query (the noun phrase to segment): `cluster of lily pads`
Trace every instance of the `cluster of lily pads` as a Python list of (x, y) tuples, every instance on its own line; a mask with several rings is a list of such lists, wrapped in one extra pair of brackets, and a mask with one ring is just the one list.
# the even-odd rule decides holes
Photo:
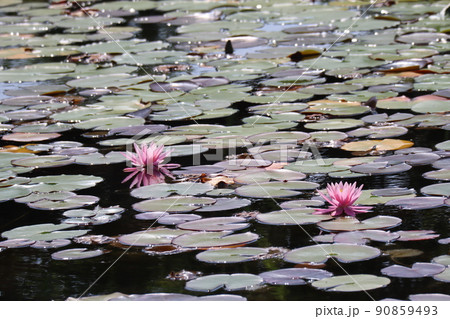
[[(217, 264), (256, 262), (272, 258), (289, 267), (258, 273), (215, 273), (183, 277), (186, 290), (199, 292), (256, 290), (273, 285), (308, 285), (327, 292), (355, 292), (387, 287), (393, 278), (433, 278), (439, 282), (450, 282), (449, 255), (442, 255), (407, 266), (397, 264), (396, 258), (416, 255), (388, 248), (401, 242), (440, 239), (436, 245), (448, 245), (449, 239), (432, 229), (400, 228), (410, 212), (437, 208), (447, 212), (450, 201), (450, 141), (447, 136), (432, 144), (419, 138), (422, 132), (435, 131), (443, 135), (450, 129), (448, 30), (445, 21), (449, 9), (445, 1), (371, 5), (365, 0), (356, 2), (332, 1), (328, 5), (297, 1), (192, 1), (171, 0), (107, 1), (94, 0), (35, 2), (8, 0), (0, 4), (0, 203), (9, 201), (37, 210), (55, 211), (60, 222), (25, 225), (1, 231), (0, 250), (28, 247), (49, 250), (55, 262), (92, 258), (117, 250), (133, 250), (147, 256), (163, 256), (200, 250), (194, 258), (202, 263)], [(134, 144), (144, 146), (153, 143), (163, 146), (173, 163), (190, 163), (172, 171), (175, 178), (131, 189), (130, 196), (138, 199), (129, 210), (120, 203), (102, 208), (102, 193), (97, 196), (76, 193), (124, 176), (105, 175), (101, 169), (108, 166), (122, 174), (127, 158), (122, 154)], [(426, 186), (416, 189), (403, 185), (374, 189), (368, 183), (355, 204), (374, 206), (374, 214), (364, 217), (337, 217), (313, 214), (325, 202), (318, 192), (327, 182), (339, 180), (364, 181), (379, 177), (385, 179), (409, 174)], [(312, 245), (301, 247), (273, 247), (263, 243), (256, 224), (275, 229), (313, 225), (313, 234), (303, 233)], [(238, 295), (191, 296), (190, 294), (158, 294), (128, 295), (117, 293), (85, 299), (126, 300), (246, 300)], [(375, 274), (335, 275), (324, 268), (332, 262), (342, 265), (390, 256), (392, 262)], [(113, 236), (90, 234), (99, 225), (118, 222), (124, 213), (131, 214), (146, 227)], [(148, 26), (165, 27), (169, 34), (148, 40), (143, 37)], [(99, 168), (98, 176), (78, 173), (89, 167)], [(263, 212), (264, 202), (278, 208)]]

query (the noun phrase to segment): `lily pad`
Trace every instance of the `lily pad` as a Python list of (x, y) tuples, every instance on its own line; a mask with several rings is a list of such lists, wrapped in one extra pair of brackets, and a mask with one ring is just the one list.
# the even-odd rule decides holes
[(261, 273), (259, 276), (263, 278), (264, 282), (273, 285), (303, 285), (307, 284), (307, 281), (316, 280), (332, 277), (332, 273), (325, 270), (320, 269), (300, 268), (285, 268)]
[(300, 225), (315, 224), (319, 222), (331, 219), (333, 218), (329, 215), (317, 215), (313, 214), (314, 209), (310, 208), (296, 208), (292, 209), (275, 211), (268, 213), (259, 214), (255, 217), (258, 221), (264, 224), (275, 225)]
[(56, 225), (48, 223), (46, 224), (39, 224), (27, 226), (22, 226), (2, 233), (2, 236), (11, 239), (19, 239), (19, 238), (32, 240), (39, 241), (49, 241), (59, 239), (64, 239), (76, 237), (84, 235), (89, 231), (87, 230), (64, 230), (73, 227), (73, 225), (61, 224)]
[(285, 255), (284, 260), (293, 263), (323, 263), (332, 257), (343, 263), (348, 263), (372, 259), (378, 257), (381, 253), (379, 249), (372, 247), (363, 245), (343, 244), (321, 244), (319, 245), (308, 246), (292, 250)]
[(434, 184), (427, 186), (424, 187), (420, 190), (423, 194), (435, 196), (442, 196), (449, 197), (450, 195), (450, 183), (437, 183), (439, 184)]
[(209, 249), (196, 255), (196, 258), (200, 261), (210, 263), (222, 264), (235, 263), (257, 260), (267, 258), (268, 254), (270, 253), (270, 249), (266, 248), (252, 247), (239, 247), (237, 248)]
[(381, 273), (390, 277), (411, 278), (419, 278), (437, 275), (438, 274), (444, 271), (446, 267), (442, 265), (433, 263), (423, 263), (420, 262), (413, 264), (411, 268), (399, 265), (394, 265), (386, 267), (381, 269)]
[(105, 253), (104, 252), (104, 251), (99, 249), (95, 250), (89, 250), (86, 248), (76, 248), (72, 249), (69, 249), (56, 252), (51, 255), (52, 259), (57, 260), (75, 260), (91, 258), (99, 256)]
[(254, 184), (245, 185), (240, 187), (235, 190), (236, 194), (246, 197), (259, 198), (270, 198), (289, 197), (298, 195), (300, 190), (312, 190), (317, 188), (319, 184), (313, 182), (295, 181), (269, 182)]
[(337, 276), (329, 278), (322, 279), (318, 281), (313, 282), (312, 286), (316, 288), (321, 289), (328, 291), (343, 292), (350, 292), (365, 291), (380, 288), (387, 286), (391, 282), (389, 278), (371, 275), (361, 274), (355, 275), (349, 275)]
[(398, 206), (402, 209), (409, 210), (418, 210), (429, 209), (444, 206), (444, 198), (440, 197), (433, 197), (419, 197), (399, 199), (395, 199), (387, 202), (386, 205), (391, 205)]
[(284, 181), (301, 180), (307, 177), (302, 173), (294, 171), (282, 169), (276, 169), (274, 170), (268, 170), (246, 173), (238, 176), (234, 178), (235, 182), (243, 184), (247, 184), (262, 183), (273, 181)]
[(171, 243), (172, 239), (184, 234), (190, 233), (190, 231), (183, 230), (179, 230), (163, 228), (155, 228), (120, 236), (118, 239), (120, 243), (124, 245), (137, 246), (142, 246), (165, 245)]
[(401, 219), (396, 217), (390, 216), (384, 216), (380, 215), (361, 221), (352, 217), (344, 217), (333, 219), (335, 220), (321, 222), (317, 224), (321, 228), (328, 231), (353, 231), (357, 230), (380, 229), (385, 229), (392, 228), (401, 224)]
[(177, 228), (185, 230), (200, 231), (223, 231), (227, 230), (234, 231), (240, 230), (249, 227), (249, 224), (247, 223), (245, 218), (237, 217), (213, 217), (211, 218), (206, 218), (199, 220), (191, 221), (177, 225)]
[(236, 234), (232, 234), (232, 231), (221, 231), (219, 232), (196, 232), (179, 236), (179, 237), (173, 239), (172, 243), (179, 246), (187, 248), (205, 249), (210, 248), (216, 248), (247, 244), (256, 241), (259, 237), (258, 235), (250, 232)]
[(133, 209), (142, 212), (153, 211), (176, 212), (178, 213), (195, 211), (205, 205), (209, 205), (213, 204), (217, 201), (211, 198), (203, 197), (179, 196), (173, 196), (168, 198), (154, 199), (147, 200), (137, 203), (133, 205)]
[(152, 198), (162, 198), (167, 197), (172, 194), (183, 195), (198, 195), (206, 193), (214, 188), (211, 184), (205, 183), (181, 182), (182, 183), (164, 184), (166, 183), (159, 184), (155, 184), (142, 187), (133, 190), (130, 194), (134, 197), (143, 199)]
[(224, 274), (219, 274), (206, 276), (197, 278), (193, 280), (187, 282), (185, 287), (187, 290), (209, 292), (215, 291), (221, 288), (223, 288), (228, 291), (244, 290), (253, 289), (259, 288), (263, 283), (263, 279), (259, 276), (251, 274), (237, 273), (232, 275)]

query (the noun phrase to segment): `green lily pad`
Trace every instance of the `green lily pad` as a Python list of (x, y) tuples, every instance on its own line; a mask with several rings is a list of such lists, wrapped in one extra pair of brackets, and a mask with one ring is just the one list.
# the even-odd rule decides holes
[(56, 252), (51, 255), (52, 259), (57, 260), (75, 260), (91, 258), (99, 256), (105, 253), (104, 252), (104, 251), (99, 249), (95, 250), (89, 250), (86, 248), (75, 248), (71, 249), (68, 249)]
[(187, 282), (185, 288), (188, 290), (196, 291), (211, 292), (223, 288), (227, 291), (246, 290), (251, 289), (255, 289), (261, 286), (264, 280), (259, 276), (251, 274), (237, 273), (232, 275), (224, 274), (219, 274), (206, 276), (197, 278), (193, 280)]
[(213, 204), (217, 201), (211, 198), (203, 197), (179, 196), (173, 196), (173, 197), (157, 199), (152, 199), (139, 202), (133, 205), (133, 209), (141, 212), (154, 211), (175, 212), (179, 213), (186, 212), (190, 212), (198, 209), (205, 205), (209, 205)]
[(441, 113), (450, 112), (450, 101), (431, 100), (429, 101), (423, 101), (415, 103), (412, 106), (412, 111), (419, 113)]
[(183, 195), (198, 195), (206, 193), (214, 188), (211, 184), (205, 183), (182, 182), (180, 183), (164, 184), (166, 183), (150, 185), (135, 189), (130, 193), (133, 197), (145, 199), (152, 198), (162, 198), (167, 197), (172, 194)]
[(120, 243), (124, 245), (137, 246), (167, 245), (171, 243), (172, 239), (173, 239), (181, 235), (191, 233), (191, 231), (181, 230), (176, 229), (158, 228), (153, 228), (155, 229), (150, 229), (120, 236), (118, 239)]
[(86, 206), (91, 205), (96, 203), (101, 199), (97, 197), (89, 195), (75, 195), (66, 199), (60, 200), (53, 200), (43, 199), (35, 202), (31, 202), (27, 204), (30, 208), (44, 210), (55, 210), (72, 209)]
[(289, 170), (281, 169), (277, 169), (273, 170), (267, 170), (245, 173), (234, 178), (235, 182), (243, 184), (247, 184), (262, 183), (273, 181), (285, 181), (300, 180), (306, 178), (306, 175), (302, 173)]
[(341, 292), (350, 292), (365, 291), (380, 288), (387, 286), (391, 282), (389, 278), (363, 274), (359, 274), (357, 275), (349, 275), (337, 276), (329, 278), (325, 278), (312, 283), (312, 286), (316, 288), (321, 289), (328, 291)]
[(50, 192), (67, 191), (74, 191), (88, 188), (93, 187), (99, 182), (103, 181), (103, 178), (91, 175), (66, 175), (58, 175), (40, 176), (31, 178), (30, 186), (30, 190), (34, 192), (42, 192), (46, 193)]
[(17, 198), (24, 197), (30, 194), (32, 192), (27, 188), (23, 187), (19, 185), (11, 185), (13, 186), (5, 187), (1, 187), (0, 190), (0, 202), (2, 202)]
[(319, 227), (327, 231), (353, 231), (357, 230), (380, 229), (386, 229), (391, 228), (397, 226), (401, 223), (401, 219), (396, 217), (390, 216), (384, 216), (380, 215), (361, 221), (352, 217), (345, 217), (337, 218), (331, 221), (326, 221), (318, 223)]
[(237, 217), (213, 217), (211, 218), (206, 218), (198, 220), (190, 221), (177, 225), (177, 228), (185, 230), (200, 231), (223, 231), (228, 230), (235, 231), (243, 229), (249, 226), (245, 218)]
[(245, 185), (237, 188), (234, 193), (244, 197), (259, 198), (274, 198), (295, 196), (299, 194), (301, 190), (312, 190), (317, 188), (319, 184), (313, 182), (295, 181), (269, 182), (254, 184)]
[(232, 231), (221, 231), (219, 232), (196, 232), (188, 234), (182, 235), (172, 240), (172, 244), (178, 245), (185, 248), (206, 249), (211, 248), (230, 247), (228, 246), (242, 245), (250, 243), (256, 241), (259, 237), (258, 235), (250, 232), (236, 234), (232, 234)]
[(305, 128), (307, 128), (313, 130), (339, 130), (348, 129), (364, 125), (364, 122), (360, 120), (354, 119), (328, 119), (326, 120), (320, 120), (316, 122), (312, 123), (309, 123), (305, 124)]
[(378, 257), (381, 253), (379, 249), (370, 246), (349, 244), (319, 244), (321, 245), (316, 245), (304, 247), (292, 250), (285, 255), (284, 260), (293, 263), (323, 263), (332, 257), (344, 263), (347, 263), (372, 259)]
[(262, 256), (266, 256), (269, 252), (269, 248), (249, 247), (239, 247), (237, 248), (209, 249), (196, 255), (196, 258), (200, 261), (210, 263), (221, 264), (236, 263), (257, 260), (263, 258)]
[(28, 226), (22, 226), (2, 233), (2, 236), (11, 239), (16, 239), (20, 238), (33, 240), (40, 241), (49, 241), (59, 239), (63, 239), (76, 237), (85, 235), (89, 230), (64, 230), (73, 227), (73, 225), (63, 224), (59, 224), (57, 225), (48, 223), (46, 224), (39, 224)]
[(256, 220), (264, 224), (275, 225), (300, 225), (315, 224), (322, 221), (328, 220), (334, 218), (329, 215), (317, 215), (313, 214), (314, 209), (310, 208), (296, 208), (292, 209), (275, 211), (268, 213), (259, 214), (256, 216)]
[(420, 190), (423, 194), (435, 196), (442, 196), (449, 197), (450, 195), (450, 183), (437, 183), (439, 184), (434, 184), (427, 186), (424, 187)]
[(50, 167), (58, 167), (68, 165), (73, 163), (75, 160), (67, 156), (55, 155), (46, 155), (42, 156), (39, 156), (28, 158), (19, 159), (11, 161), (12, 164), (17, 166), (30, 167), (38, 168), (45, 167), (49, 168)]

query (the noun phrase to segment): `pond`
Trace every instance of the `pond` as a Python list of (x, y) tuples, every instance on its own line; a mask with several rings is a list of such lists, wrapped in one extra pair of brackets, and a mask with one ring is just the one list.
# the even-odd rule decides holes
[(41, 1), (5, 0), (0, 5), (0, 226), (0, 300), (292, 300), (449, 300), (449, 291), (450, 133), (448, 1), (225, 1), (142, 0), (138, 1), (66, 0)]

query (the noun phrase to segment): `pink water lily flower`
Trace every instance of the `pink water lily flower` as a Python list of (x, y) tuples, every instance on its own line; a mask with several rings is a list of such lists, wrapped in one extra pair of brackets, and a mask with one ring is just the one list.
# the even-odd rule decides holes
[(329, 197), (325, 196), (322, 192), (318, 191), (321, 197), (325, 199), (330, 204), (329, 208), (323, 209), (316, 209), (314, 214), (326, 214), (330, 213), (333, 217), (342, 215), (353, 216), (359, 213), (365, 213), (369, 211), (372, 207), (368, 206), (363, 206), (353, 205), (360, 196), (362, 192), (363, 184), (358, 188), (356, 182), (352, 184), (339, 182), (340, 183), (332, 183), (327, 185), (327, 190)]
[(163, 164), (166, 157), (170, 155), (170, 151), (164, 151), (164, 146), (159, 146), (153, 143), (149, 145), (145, 144), (141, 146), (134, 144), (135, 153), (130, 152), (122, 153), (131, 163), (133, 167), (128, 167), (123, 170), (130, 173), (122, 182), (123, 184), (134, 177), (130, 187), (131, 188), (135, 186), (139, 187), (162, 182), (164, 181), (164, 177), (167, 176), (173, 179), (174, 177), (169, 170), (170, 169), (178, 168), (180, 164)]

